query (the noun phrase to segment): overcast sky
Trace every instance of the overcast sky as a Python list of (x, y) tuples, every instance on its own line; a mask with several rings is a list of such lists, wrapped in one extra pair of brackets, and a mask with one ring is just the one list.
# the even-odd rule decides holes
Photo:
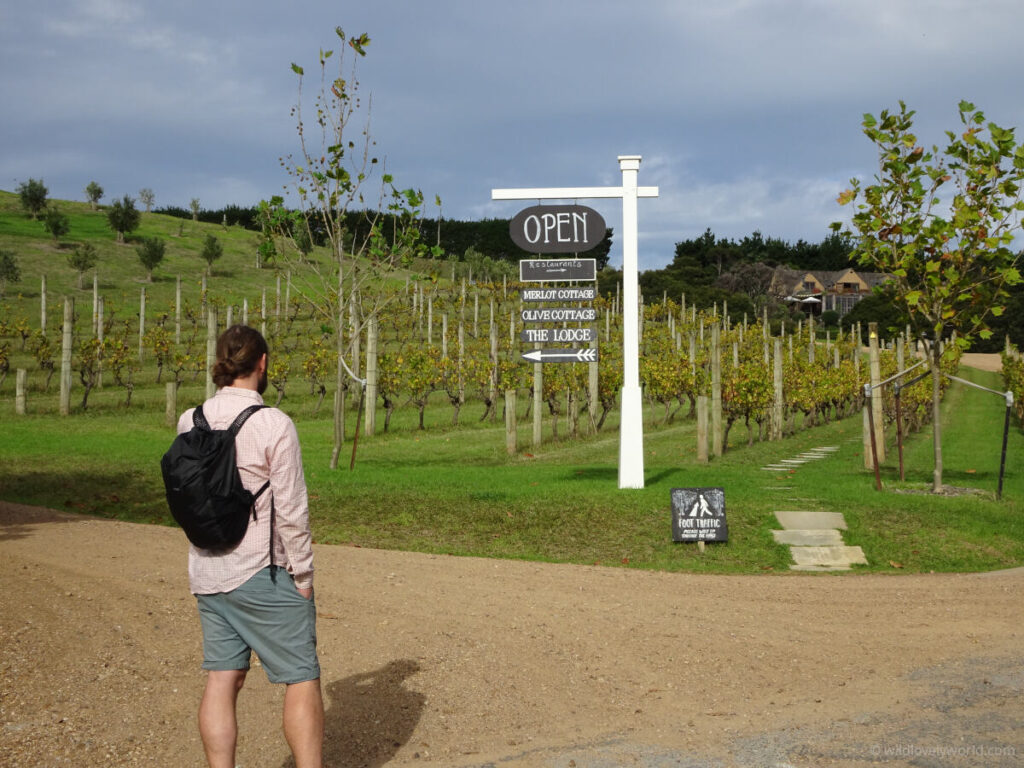
[[(397, 182), (443, 198), (443, 216), (455, 218), (510, 217), (527, 203), (490, 201), (491, 188), (619, 185), (618, 155), (642, 155), (639, 184), (659, 186), (660, 198), (639, 201), (640, 269), (662, 267), (672, 259), (675, 243), (711, 230), (738, 239), (754, 231), (788, 240), (820, 241), (843, 212), (834, 201), (851, 176), (871, 177), (877, 158), (860, 129), (862, 113), (897, 108), (900, 98), (918, 112), (917, 133), (927, 144), (944, 142), (944, 130), (956, 128), (958, 100), (970, 99), (1003, 127), (1023, 125), (1024, 5), (1020, 0), (507, 0), (319, 0), (273, 1), (3, 0), (0, 4), (0, 188), (12, 190), (30, 177), (44, 179), (52, 197), (83, 200), (86, 183), (95, 179), (105, 190), (104, 202), (149, 187), (158, 205), (186, 206), (197, 196), (204, 208), (254, 204), (290, 183), (277, 158), (298, 148), (290, 109), (297, 99), (293, 61), (313, 72), (319, 48), (338, 48), (334, 27), (373, 39), (358, 71), (363, 93), (373, 97), (372, 133)], [(622, 207), (613, 200), (580, 201), (600, 211), (619, 235)], [(617, 241), (611, 263), (622, 264)]]

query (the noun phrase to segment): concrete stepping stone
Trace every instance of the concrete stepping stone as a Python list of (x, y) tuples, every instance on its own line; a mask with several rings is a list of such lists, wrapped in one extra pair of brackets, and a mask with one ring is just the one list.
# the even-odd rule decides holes
[(868, 564), (860, 546), (792, 546), (790, 550), (796, 566), (804, 566), (847, 567), (854, 564)]
[(841, 533), (836, 529), (810, 530), (773, 530), (773, 537), (776, 543), (786, 545), (802, 547), (821, 547), (844, 546)]
[(852, 566), (829, 566), (807, 565), (791, 565), (789, 570), (801, 572), (847, 572), (852, 571)]
[(809, 511), (776, 511), (775, 516), (784, 529), (795, 530), (812, 530), (833, 529), (846, 530), (847, 526), (841, 513)]
[(840, 531), (848, 529), (841, 513), (815, 511), (776, 511), (775, 516), (784, 529), (773, 531), (773, 537), (776, 543), (788, 545), (794, 562), (789, 569), (799, 571), (847, 571), (855, 564), (867, 564), (862, 547), (845, 545)]

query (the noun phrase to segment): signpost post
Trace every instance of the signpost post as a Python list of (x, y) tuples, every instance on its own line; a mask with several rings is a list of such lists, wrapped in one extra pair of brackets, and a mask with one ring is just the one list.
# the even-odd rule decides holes
[[(638, 228), (637, 221), (637, 201), (639, 197), (658, 197), (658, 187), (639, 187), (637, 181), (639, 166), (642, 158), (638, 155), (618, 156), (622, 180), (621, 187), (577, 187), (553, 188), (492, 189), (492, 200), (575, 200), (593, 198), (621, 198), (623, 209), (623, 330), (624, 382), (621, 394), (620, 446), (618, 488), (644, 488), (642, 403), (639, 376)], [(567, 223), (561, 231), (565, 237), (569, 237), (570, 227)], [(559, 231), (557, 219), (552, 227), (557, 236)], [(529, 229), (529, 236), (533, 237), (537, 230)], [(547, 299), (537, 298), (532, 300), (542, 301)]]

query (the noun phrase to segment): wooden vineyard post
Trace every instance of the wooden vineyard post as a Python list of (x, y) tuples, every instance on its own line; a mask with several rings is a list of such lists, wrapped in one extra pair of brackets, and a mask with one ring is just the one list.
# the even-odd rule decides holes
[(366, 389), (364, 423), (364, 435), (371, 438), (375, 433), (375, 423), (376, 405), (378, 393), (378, 328), (377, 317), (374, 315), (369, 318), (367, 325), (366, 370)]
[(140, 364), (143, 360), (144, 352), (145, 319), (146, 305), (146, 291), (143, 286), (140, 293), (140, 304), (138, 334), (138, 357)]
[(181, 340), (181, 282), (180, 275), (176, 276), (175, 321), (175, 344), (180, 346)]
[(489, 393), (489, 397), (492, 407), (491, 418), (492, 422), (496, 421), (498, 390), (498, 347), (497, 330), (496, 325), (493, 321), (493, 303), (492, 305), (492, 319), (490, 325), (489, 335), (491, 372), (488, 383)]
[(217, 317), (215, 308), (209, 307), (207, 313), (207, 331), (206, 354), (206, 398), (208, 399), (214, 396), (216, 392), (216, 387), (212, 378), (212, 369), (215, 363), (216, 359)]
[(45, 337), (47, 329), (47, 297), (46, 276), (42, 274), (41, 279), (40, 306), (40, 324), (41, 332)]
[(16, 372), (16, 378), (15, 411), (16, 415), (25, 415), (26, 411), (26, 392), (27, 370), (19, 368)]
[(60, 415), (65, 416), (70, 413), (70, 396), (72, 373), (73, 308), (73, 299), (65, 297), (64, 305), (62, 349), (61, 358), (60, 397)]
[[(532, 443), (534, 447), (540, 446), (542, 442), (542, 417), (543, 395), (543, 364), (535, 361), (534, 366), (533, 387), (533, 420)], [(535, 343), (535, 348), (540, 349), (541, 345)]]
[(104, 296), (99, 296), (97, 303), (97, 338), (99, 345), (97, 352), (97, 380), (96, 385), (97, 389), (102, 389), (103, 385), (103, 369), (102, 365), (103, 357), (104, 327), (104, 313), (105, 305)]
[(698, 395), (697, 400), (697, 460), (701, 463), (708, 463), (708, 395)]
[(711, 384), (712, 388), (711, 401), (711, 425), (712, 453), (715, 458), (720, 457), (723, 452), (722, 401), (721, 374), (720, 326), (716, 323), (712, 326), (711, 339)]
[(92, 332), (94, 336), (96, 335), (97, 325), (98, 297), (98, 275), (95, 271), (93, 277), (92, 302)]
[(880, 363), (879, 340), (877, 328), (877, 323), (869, 323), (869, 350), (870, 380), (872, 388), (871, 409), (873, 427), (876, 435), (878, 463), (883, 464), (886, 458), (883, 413), (883, 393), (879, 385), (881, 378)]
[(171, 381), (165, 383), (165, 422), (168, 427), (174, 427), (177, 423), (177, 404), (176, 400), (177, 386), (175, 382)]
[(780, 441), (783, 436), (783, 423), (784, 403), (783, 380), (782, 340), (777, 337), (774, 341), (773, 368), (773, 397), (771, 427), (771, 441)]
[(517, 428), (517, 393), (515, 389), (509, 389), (504, 391), (505, 404), (506, 451), (508, 455), (515, 455), (518, 449), (517, 446), (518, 441)]

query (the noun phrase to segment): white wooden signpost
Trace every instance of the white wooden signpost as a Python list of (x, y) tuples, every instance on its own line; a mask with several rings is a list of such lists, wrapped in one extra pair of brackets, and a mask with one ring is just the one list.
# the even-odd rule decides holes
[(624, 383), (621, 394), (620, 448), (618, 486), (620, 488), (644, 488), (642, 401), (639, 380), (638, 221), (637, 214), (637, 198), (642, 197), (658, 197), (658, 187), (639, 187), (637, 181), (639, 166), (642, 158), (638, 155), (618, 156), (623, 183), (618, 187), (589, 187), (492, 189), (492, 200), (575, 200), (593, 198), (621, 198), (623, 209), (622, 239), (623, 245), (623, 326)]

